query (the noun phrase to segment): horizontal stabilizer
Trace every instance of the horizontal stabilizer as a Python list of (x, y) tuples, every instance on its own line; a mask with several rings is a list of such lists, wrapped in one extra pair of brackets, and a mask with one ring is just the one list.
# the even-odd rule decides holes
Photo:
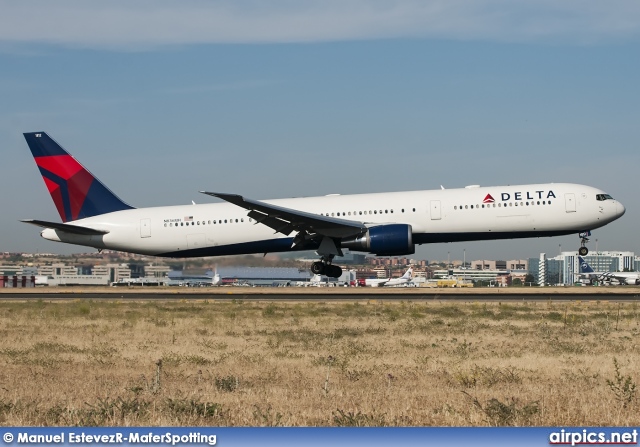
[(27, 223), (45, 228), (51, 228), (69, 233), (83, 235), (103, 235), (109, 233), (108, 231), (100, 230), (69, 224), (52, 222), (39, 220), (34, 220), (31, 219), (27, 220), (22, 220), (22, 222)]

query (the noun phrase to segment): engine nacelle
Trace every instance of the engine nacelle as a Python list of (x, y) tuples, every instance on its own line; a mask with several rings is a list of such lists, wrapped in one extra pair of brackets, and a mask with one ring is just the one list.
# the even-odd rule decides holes
[(348, 238), (341, 239), (341, 247), (356, 251), (363, 251), (384, 256), (411, 255), (415, 253), (415, 246), (412, 239), (412, 226), (405, 224), (389, 224), (370, 227), (365, 235)]

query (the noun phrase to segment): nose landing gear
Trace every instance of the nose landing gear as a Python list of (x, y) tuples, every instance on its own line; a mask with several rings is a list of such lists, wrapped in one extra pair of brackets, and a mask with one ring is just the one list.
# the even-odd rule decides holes
[(587, 249), (586, 244), (589, 240), (587, 237), (591, 235), (590, 231), (584, 231), (579, 233), (579, 236), (581, 240), (581, 245), (578, 251), (579, 255), (582, 256), (586, 256), (589, 252), (588, 247)]

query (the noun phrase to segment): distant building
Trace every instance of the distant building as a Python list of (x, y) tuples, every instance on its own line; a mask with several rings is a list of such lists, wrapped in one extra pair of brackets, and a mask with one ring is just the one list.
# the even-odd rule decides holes
[[(579, 257), (577, 252), (563, 252), (555, 257), (546, 259), (546, 284), (554, 285), (559, 284), (571, 285), (575, 283), (580, 273)], [(640, 259), (635, 256), (633, 252), (611, 251), (600, 251), (598, 252), (592, 252), (588, 255), (583, 257), (585, 261), (589, 263), (594, 270), (598, 272), (607, 272), (639, 270), (640, 264)], [(529, 258), (528, 273), (534, 276), (536, 283), (540, 280), (539, 275), (541, 262), (539, 258)]]
[(48, 277), (47, 276), (46, 285), (51, 286), (108, 286), (110, 283), (108, 276), (88, 275), (79, 275), (60, 275)]
[(476, 260), (471, 262), (470, 268), (474, 270), (507, 270), (507, 263), (502, 260)]
[(57, 286), (62, 285), (106, 285), (117, 282), (122, 282), (134, 278), (146, 283), (164, 283), (170, 270), (169, 266), (159, 264), (129, 263), (112, 263), (92, 265), (86, 263), (86, 258), (83, 263), (72, 265), (62, 262), (50, 262), (40, 265), (36, 263), (31, 263), (27, 266), (15, 265), (0, 265), (0, 275), (11, 276), (21, 275), (36, 276), (37, 285)]
[(350, 251), (344, 253), (345, 256), (340, 258), (337, 263), (344, 265), (362, 265), (366, 263), (366, 254), (355, 253)]
[(131, 279), (131, 271), (128, 264), (103, 264), (99, 265), (95, 265), (93, 269), (93, 274), (99, 276), (104, 276), (108, 277), (110, 283), (117, 282), (122, 282), (127, 279)]
[(68, 276), (77, 275), (78, 271), (76, 267), (71, 265), (68, 265), (64, 263), (55, 263), (53, 264), (40, 266), (38, 269), (38, 274), (44, 276), (50, 276), (54, 277), (59, 276)]
[(0, 275), (0, 288), (30, 288), (35, 287), (35, 276), (19, 275)]
[(454, 269), (437, 269), (433, 271), (433, 278), (446, 278), (451, 277), (460, 278), (465, 280), (478, 281), (485, 281), (489, 282), (499, 280), (500, 283), (506, 284), (511, 279), (505, 279), (501, 277), (509, 276), (509, 271), (505, 270), (484, 269), (486, 270), (453, 268)]
[(144, 278), (166, 278), (171, 270), (169, 266), (163, 265), (156, 265), (150, 264), (144, 266)]
[(6, 275), (10, 276), (17, 275), (22, 275), (23, 273), (23, 267), (18, 265), (0, 265), (0, 275)]
[(528, 270), (528, 260), (526, 259), (520, 259), (516, 260), (510, 260), (506, 261), (506, 269), (511, 270)]
[[(217, 272), (221, 279), (223, 284), (229, 284), (246, 283), (256, 285), (266, 285), (270, 286), (276, 284), (284, 285), (293, 282), (305, 282), (311, 280), (311, 275), (309, 271), (305, 269), (292, 268), (264, 267), (218, 267)], [(181, 271), (172, 271), (168, 273), (168, 285), (204, 284), (211, 281), (214, 275), (214, 271), (208, 271), (203, 274), (199, 272)]]

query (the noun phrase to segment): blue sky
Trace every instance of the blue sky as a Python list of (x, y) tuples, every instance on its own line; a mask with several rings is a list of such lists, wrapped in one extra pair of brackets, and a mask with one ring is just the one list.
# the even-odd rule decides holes
[[(196, 192), (203, 189), (238, 193), (259, 198), (462, 187), (469, 184), (494, 185), (546, 182), (575, 182), (601, 187), (627, 206), (624, 218), (594, 232), (600, 250), (640, 250), (636, 229), (638, 220), (637, 171), (640, 164), (640, 4), (636, 1), (386, 1), (178, 1), (15, 1), (0, 1), (0, 143), (4, 160), (0, 165), (0, 251), (78, 252), (78, 248), (41, 240), (38, 229), (18, 222), (21, 218), (59, 219), (21, 134), (44, 129), (114, 191), (136, 207), (212, 201)], [(432, 245), (420, 248), (417, 257), (432, 259), (461, 258), (464, 249), (468, 259), (529, 257), (578, 247), (578, 236), (545, 239)]]

